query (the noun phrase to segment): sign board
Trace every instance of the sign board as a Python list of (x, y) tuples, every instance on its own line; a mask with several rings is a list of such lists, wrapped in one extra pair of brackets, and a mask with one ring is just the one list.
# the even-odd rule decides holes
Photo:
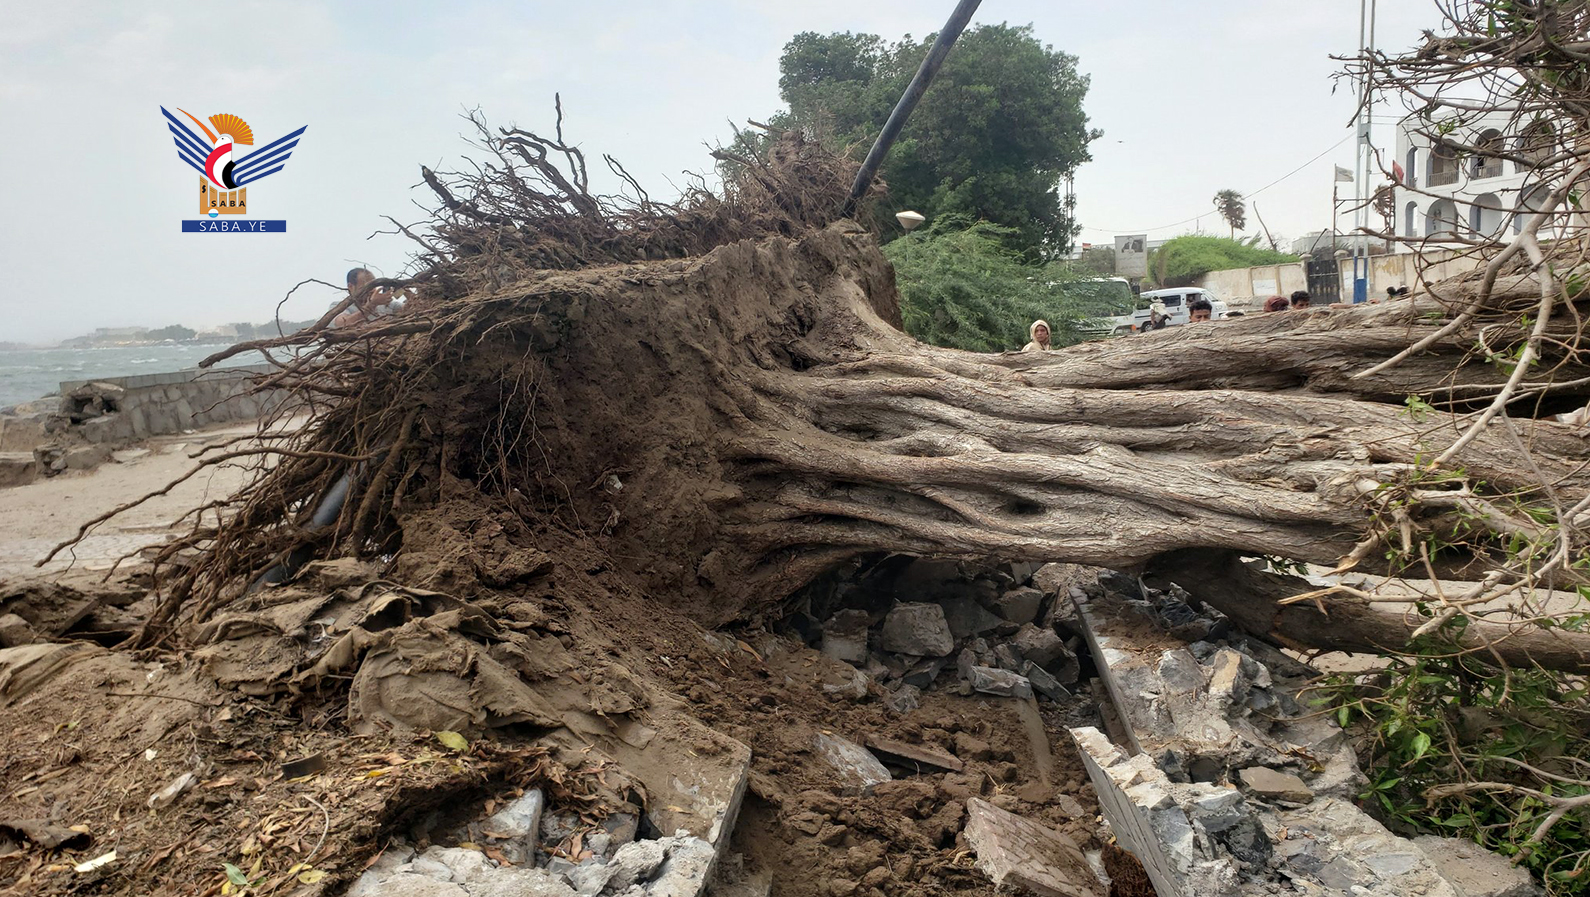
[(1146, 235), (1126, 235), (1115, 237), (1115, 271), (1117, 276), (1130, 278), (1146, 276)]

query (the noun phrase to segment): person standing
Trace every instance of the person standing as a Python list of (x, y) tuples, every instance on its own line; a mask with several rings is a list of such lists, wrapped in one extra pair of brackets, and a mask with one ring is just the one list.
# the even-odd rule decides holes
[(1045, 321), (1040, 319), (1033, 322), (1029, 328), (1030, 341), (1022, 348), (1022, 352), (1037, 351), (1052, 351), (1051, 340), (1051, 332), (1049, 326)]
[(1200, 298), (1188, 302), (1189, 323), (1207, 322), (1212, 319), (1212, 304), (1207, 300)]
[(1293, 310), (1306, 309), (1310, 307), (1311, 301), (1311, 295), (1305, 290), (1299, 290), (1293, 292), (1290, 297), (1290, 305)]

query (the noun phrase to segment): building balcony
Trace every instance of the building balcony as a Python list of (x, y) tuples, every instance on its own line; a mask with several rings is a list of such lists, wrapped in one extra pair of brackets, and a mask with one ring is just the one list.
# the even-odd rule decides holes
[(1429, 186), (1434, 187), (1454, 184), (1458, 181), (1459, 171), (1455, 170), (1435, 171), (1431, 173), (1429, 181)]
[(1474, 175), (1475, 179), (1483, 179), (1499, 177), (1504, 173), (1504, 166), (1502, 160), (1491, 160), (1476, 167)]

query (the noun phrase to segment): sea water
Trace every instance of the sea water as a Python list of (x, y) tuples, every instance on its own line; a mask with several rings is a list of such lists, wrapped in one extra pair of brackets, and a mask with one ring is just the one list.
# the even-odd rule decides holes
[[(168, 343), (126, 347), (9, 349), (0, 350), (0, 409), (24, 402), (29, 402), (57, 392), (60, 382), (176, 371), (196, 367), (198, 362), (225, 347), (217, 344), (204, 345)], [(257, 353), (245, 353), (220, 364), (252, 364), (261, 360)]]

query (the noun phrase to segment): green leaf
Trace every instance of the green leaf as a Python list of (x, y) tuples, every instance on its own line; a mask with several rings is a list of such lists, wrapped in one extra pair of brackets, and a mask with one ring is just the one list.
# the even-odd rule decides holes
[(245, 873), (238, 867), (230, 863), (223, 863), (223, 868), (229, 882), (240, 887), (247, 887), (250, 883)]
[(1413, 760), (1417, 760), (1423, 757), (1428, 751), (1431, 746), (1431, 737), (1426, 733), (1420, 732), (1412, 739), (1411, 748), (1413, 752)]
[(452, 750), (459, 752), (463, 752), (467, 750), (469, 746), (468, 741), (460, 734), (456, 732), (443, 730), (435, 733), (435, 737), (445, 746)]

